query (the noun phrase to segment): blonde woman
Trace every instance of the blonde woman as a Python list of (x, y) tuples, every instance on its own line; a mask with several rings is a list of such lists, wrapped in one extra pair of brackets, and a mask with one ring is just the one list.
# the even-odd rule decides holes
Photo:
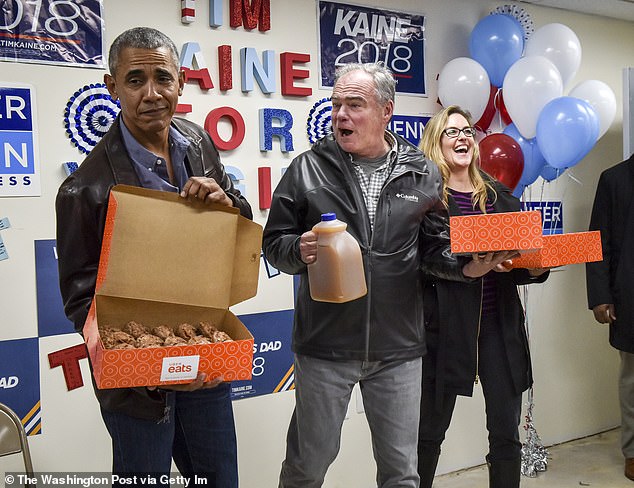
[[(521, 415), (522, 393), (532, 385), (532, 377), (528, 344), (524, 326), (524, 315), (516, 285), (544, 281), (548, 274), (546, 269), (508, 269), (501, 264), (473, 283), (454, 282), (425, 276), (425, 325), (428, 351), (423, 363), (423, 384), (418, 451), (421, 488), (431, 488), (442, 442), (450, 423), (457, 395), (472, 396), (474, 384), (481, 384), (485, 399), (489, 449), (487, 460), (491, 488), (519, 488), (521, 446), (518, 429)], [(443, 198), (451, 215), (465, 215), (520, 210), (520, 201), (511, 194), (511, 190), (479, 169), (478, 163), (479, 151), (470, 114), (457, 106), (450, 106), (437, 113), (426, 125), (420, 147), (427, 157), (438, 165), (444, 181)]]

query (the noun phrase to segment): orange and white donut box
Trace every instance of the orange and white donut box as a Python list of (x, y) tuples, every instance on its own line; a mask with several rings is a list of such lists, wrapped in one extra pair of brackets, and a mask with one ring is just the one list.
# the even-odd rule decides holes
[(451, 251), (457, 254), (465, 254), (511, 250), (533, 250), (541, 248), (543, 244), (541, 211), (536, 210), (532, 211), (524, 211), (450, 217), (450, 229)]
[[(251, 379), (254, 338), (241, 321), (230, 311), (229, 307), (254, 296), (257, 291), (262, 235), (262, 226), (240, 216), (237, 209), (220, 206), (206, 206), (199, 202), (182, 199), (175, 193), (161, 192), (118, 184), (111, 191), (98, 273), (96, 292), (84, 329), (84, 333), (97, 388), (112, 388), (165, 385), (191, 382), (199, 372), (205, 372), (209, 379), (221, 376), (227, 381)], [(100, 328), (120, 329), (131, 320), (149, 327), (164, 325), (173, 328), (182, 323), (210, 322), (234, 340), (226, 342), (123, 349), (106, 349), (99, 332)]]
[(517, 268), (549, 268), (572, 264), (599, 261), (603, 260), (601, 237), (599, 231), (558, 234), (544, 236), (544, 244), (542, 248), (535, 252), (523, 253), (520, 257), (513, 259), (510, 267)]

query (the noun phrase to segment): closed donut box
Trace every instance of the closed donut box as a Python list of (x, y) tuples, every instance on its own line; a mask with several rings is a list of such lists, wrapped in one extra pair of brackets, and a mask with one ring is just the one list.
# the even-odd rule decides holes
[(513, 250), (532, 250), (541, 248), (543, 244), (541, 211), (525, 211), (450, 217), (450, 229), (451, 251), (457, 254), (465, 254)]
[[(218, 205), (208, 206), (196, 201), (184, 200), (179, 194), (118, 185), (111, 190), (97, 279), (96, 293), (84, 327), (84, 333), (97, 388), (111, 388), (166, 385), (191, 382), (199, 372), (205, 372), (209, 380), (221, 376), (227, 381), (250, 379), (252, 375), (253, 337), (241, 321), (229, 310), (230, 306), (255, 296), (257, 289), (262, 233), (261, 226), (241, 216), (237, 209)], [(231, 341), (199, 344), (194, 342), (177, 345), (115, 349), (107, 347), (110, 334), (121, 333), (130, 321), (151, 329), (161, 325), (163, 331), (175, 331), (184, 323), (195, 325), (202, 323), (213, 324), (217, 330), (230, 335)]]
[(519, 257), (512, 260), (510, 267), (515, 268), (539, 268), (554, 267), (566, 265), (597, 261), (601, 261), (603, 258), (600, 231), (585, 232), (545, 235), (542, 248), (536, 251), (523, 254)]

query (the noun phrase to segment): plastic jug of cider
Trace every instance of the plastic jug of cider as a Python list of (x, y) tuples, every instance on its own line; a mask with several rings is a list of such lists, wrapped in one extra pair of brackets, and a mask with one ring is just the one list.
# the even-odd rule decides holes
[(355, 238), (346, 231), (347, 224), (336, 219), (336, 213), (326, 213), (321, 216), (322, 220), (311, 229), (317, 234), (318, 240), (317, 260), (308, 266), (308, 273), (311, 297), (317, 301), (341, 303), (359, 298), (367, 294), (367, 290), (360, 247)]

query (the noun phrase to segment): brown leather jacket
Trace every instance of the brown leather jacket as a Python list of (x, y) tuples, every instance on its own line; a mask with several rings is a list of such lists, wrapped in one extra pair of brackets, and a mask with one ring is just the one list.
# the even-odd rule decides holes
[[(81, 164), (60, 186), (56, 200), (57, 230), (57, 246), (60, 287), (66, 315), (74, 324), (77, 331), (81, 333), (94, 293), (109, 194), (112, 187), (117, 184), (140, 186), (139, 180), (121, 137), (120, 118), (116, 118), (112, 127)], [(209, 135), (199, 126), (184, 119), (174, 118), (171, 125), (191, 142), (187, 151), (186, 162), (188, 173), (192, 176), (205, 176), (214, 178), (232, 200), (243, 216), (252, 218), (251, 206), (233, 185), (220, 162), (219, 154)], [(106, 410), (123, 412), (134, 417), (158, 420), (164, 416), (165, 394), (159, 390), (150, 391), (145, 388), (131, 388), (129, 389), (95, 390), (101, 406)]]

